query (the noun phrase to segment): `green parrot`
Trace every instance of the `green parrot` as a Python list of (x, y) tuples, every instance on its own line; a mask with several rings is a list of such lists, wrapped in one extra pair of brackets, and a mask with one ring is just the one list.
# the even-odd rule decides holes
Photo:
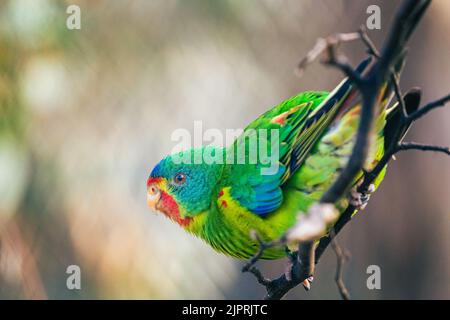
[[(167, 156), (154, 167), (147, 181), (147, 203), (154, 210), (161, 212), (189, 232), (205, 241), (219, 252), (241, 259), (246, 259), (254, 255), (259, 249), (259, 244), (251, 233), (256, 232), (262, 240), (269, 241), (278, 239), (294, 225), (298, 216), (306, 213), (311, 205), (318, 201), (346, 164), (354, 144), (360, 113), (360, 97), (357, 90), (349, 79), (345, 79), (331, 92), (301, 92), (271, 109), (249, 124), (231, 146), (225, 147), (206, 146)], [(399, 136), (396, 132), (401, 113), (398, 103), (388, 108), (394, 90), (386, 83), (378, 96), (380, 106), (368, 157), (364, 169), (370, 170), (383, 155), (387, 145), (394, 139), (401, 139), (405, 132)], [(277, 259), (286, 256), (286, 247), (273, 247), (264, 251), (261, 259)], [(405, 96), (408, 113), (419, 107), (420, 91), (415, 90)], [(201, 159), (206, 155), (226, 160), (211, 163), (179, 160), (196, 158)], [(354, 198), (346, 196), (335, 204), (341, 214)], [(364, 74), (372, 63), (371, 59), (365, 59), (355, 70)], [(275, 155), (276, 171), (266, 173), (262, 169), (269, 169), (269, 159)], [(378, 186), (385, 174), (385, 167), (374, 183), (374, 189)], [(275, 129), (277, 138), (263, 133)], [(250, 154), (255, 150), (258, 158), (253, 162)], [(263, 147), (267, 147), (267, 154), (261, 155)], [(354, 182), (355, 187), (362, 175), (358, 177)], [(257, 140), (256, 148), (251, 142)], [(245, 152), (236, 152), (241, 147)]]

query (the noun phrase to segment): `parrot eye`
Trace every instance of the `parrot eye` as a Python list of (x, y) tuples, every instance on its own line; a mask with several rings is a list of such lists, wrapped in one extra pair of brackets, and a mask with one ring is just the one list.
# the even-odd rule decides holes
[(182, 173), (179, 173), (175, 175), (173, 179), (173, 182), (177, 185), (181, 186), (182, 185), (186, 182), (186, 175)]

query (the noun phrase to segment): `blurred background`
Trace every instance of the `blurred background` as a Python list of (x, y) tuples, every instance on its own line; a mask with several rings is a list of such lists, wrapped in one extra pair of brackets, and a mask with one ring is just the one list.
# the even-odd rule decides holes
[[(264, 291), (251, 275), (241, 273), (242, 262), (218, 254), (165, 218), (150, 211), (146, 205), (146, 179), (152, 167), (175, 146), (170, 134), (177, 128), (192, 130), (194, 120), (202, 120), (204, 128), (240, 129), (270, 107), (302, 90), (331, 90), (342, 78), (342, 74), (317, 63), (310, 66), (302, 78), (296, 77), (293, 71), (300, 58), (313, 46), (317, 38), (336, 32), (354, 32), (367, 18), (366, 9), (371, 3), (380, 5), (382, 29), (369, 32), (379, 46), (385, 36), (398, 1), (333, 1), (329, 0), (245, 1), (168, 0), (96, 1), (5, 0), (0, 3), (0, 297), (6, 299), (170, 299), (262, 298)], [(347, 226), (338, 239), (353, 255), (345, 267), (344, 279), (353, 298), (368, 299), (450, 299), (450, 159), (440, 154), (424, 153), (404, 153), (391, 163), (387, 177), (365, 211)], [(402, 78), (402, 87), (421, 86), (424, 90), (424, 103), (450, 91), (450, 44), (447, 40), (450, 27), (450, 2), (440, 0), (433, 3), (410, 44), (409, 61)], [(450, 146), (450, 108), (438, 110), (416, 124), (406, 139)], [(328, 251), (319, 265), (312, 290), (308, 294), (300, 286), (286, 296), (292, 299), (337, 299), (339, 295), (333, 280), (336, 262), (333, 252)], [(81, 7), (81, 30), (67, 30), (66, 9), (72, 3)], [(381, 290), (368, 290), (366, 268), (373, 263), (381, 268)], [(81, 290), (68, 290), (66, 269), (70, 264), (81, 267)], [(364, 56), (362, 45), (355, 43), (342, 46), (354, 64)], [(286, 261), (260, 263), (265, 274), (272, 277), (283, 271)]]

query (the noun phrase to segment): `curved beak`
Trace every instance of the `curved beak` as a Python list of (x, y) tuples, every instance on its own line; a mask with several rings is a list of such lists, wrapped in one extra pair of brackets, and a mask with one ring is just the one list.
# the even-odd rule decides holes
[(159, 188), (154, 184), (150, 184), (147, 189), (147, 203), (149, 207), (155, 211), (157, 211), (157, 205), (161, 197), (161, 192)]

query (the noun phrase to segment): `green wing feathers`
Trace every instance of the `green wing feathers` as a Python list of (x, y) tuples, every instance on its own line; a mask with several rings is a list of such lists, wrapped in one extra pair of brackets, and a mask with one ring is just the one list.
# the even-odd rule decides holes
[[(233, 155), (234, 161), (225, 170), (226, 181), (223, 185), (231, 187), (231, 194), (243, 207), (256, 214), (263, 217), (277, 210), (282, 205), (286, 189), (294, 187), (311, 193), (316, 192), (317, 196), (334, 181), (336, 175), (345, 165), (351, 153), (359, 120), (361, 100), (350, 80), (346, 79), (332, 92), (303, 92), (285, 101), (262, 115), (250, 124), (230, 148), (228, 153)], [(364, 168), (368, 170), (374, 166), (384, 154), (385, 144), (384, 132), (386, 126), (387, 140), (390, 140), (398, 119), (398, 105), (387, 108), (394, 94), (392, 85), (386, 83), (381, 89), (378, 100), (379, 106), (379, 113), (375, 128), (376, 134), (371, 142), (369, 156)], [(264, 176), (261, 169), (269, 166), (271, 153), (275, 144), (269, 133), (273, 128), (279, 131), (278, 171)], [(362, 62), (356, 70), (362, 74), (371, 63), (369, 59)], [(269, 151), (265, 156), (261, 156), (261, 149), (264, 145)], [(237, 155), (239, 148), (245, 150), (240, 159)], [(256, 163), (251, 161), (252, 152), (257, 155)], [(400, 61), (396, 67), (399, 72), (404, 62)], [(251, 141), (258, 142), (255, 148), (251, 148)], [(266, 129), (266, 135), (260, 135), (260, 129)], [(307, 160), (307, 165), (302, 168)]]
[[(230, 153), (234, 161), (224, 166), (218, 194), (214, 201), (218, 203), (217, 209), (206, 220), (206, 227), (199, 229), (202, 236), (218, 250), (240, 258), (249, 257), (257, 251), (258, 243), (248, 235), (255, 230), (262, 239), (269, 241), (279, 238), (293, 225), (299, 215), (306, 213), (311, 204), (319, 200), (323, 194), (335, 180), (347, 163), (353, 149), (359, 122), (361, 103), (360, 95), (347, 78), (333, 92), (303, 92), (285, 101), (262, 115), (248, 126), (243, 133), (227, 150), (227, 160)], [(385, 84), (380, 91), (377, 104), (379, 108), (367, 160), (364, 166), (367, 171), (373, 168), (383, 156), (386, 148), (403, 137), (406, 131), (398, 129), (402, 114), (398, 103), (388, 108), (393, 95), (392, 85)], [(279, 169), (273, 174), (263, 174), (261, 169), (266, 167), (268, 155), (259, 155), (255, 163), (250, 162), (252, 150), (248, 149), (251, 140), (258, 141), (256, 152), (263, 145), (272, 151), (275, 144), (271, 136), (258, 134), (260, 129), (276, 129), (279, 133), (279, 152), (275, 158)], [(420, 99), (420, 92), (414, 90), (405, 96), (406, 109), (409, 113), (417, 109)], [(262, 259), (275, 259), (285, 255), (283, 248), (274, 247), (264, 252)], [(346, 197), (335, 203), (341, 213), (349, 206)], [(374, 182), (376, 188), (385, 176), (385, 167)], [(366, 61), (358, 71), (363, 73), (370, 62)], [(240, 147), (244, 147), (245, 152), (239, 156), (236, 151)], [(353, 183), (356, 184), (362, 175), (362, 171)]]
[[(350, 80), (346, 79), (332, 92), (305, 92), (289, 99), (265, 113), (249, 125), (226, 153), (233, 156), (234, 160), (232, 165), (227, 166), (225, 174), (228, 178), (228, 184), (232, 191), (232, 197), (244, 207), (258, 215), (264, 216), (274, 211), (281, 206), (283, 199), (282, 187), (301, 166), (313, 148), (339, 114), (350, 107), (356, 90)], [(278, 156), (278, 171), (268, 175), (264, 175), (261, 170), (274, 160), (268, 161), (272, 152), (268, 152), (265, 156), (261, 156), (261, 146), (273, 152), (274, 142), (269, 135), (269, 130), (277, 129), (279, 140), (277, 145), (279, 151)], [(369, 59), (364, 61), (358, 66), (357, 71), (362, 73), (370, 63)], [(258, 154), (257, 161), (252, 163), (251, 155)], [(239, 155), (239, 150), (245, 149), (245, 153)]]

